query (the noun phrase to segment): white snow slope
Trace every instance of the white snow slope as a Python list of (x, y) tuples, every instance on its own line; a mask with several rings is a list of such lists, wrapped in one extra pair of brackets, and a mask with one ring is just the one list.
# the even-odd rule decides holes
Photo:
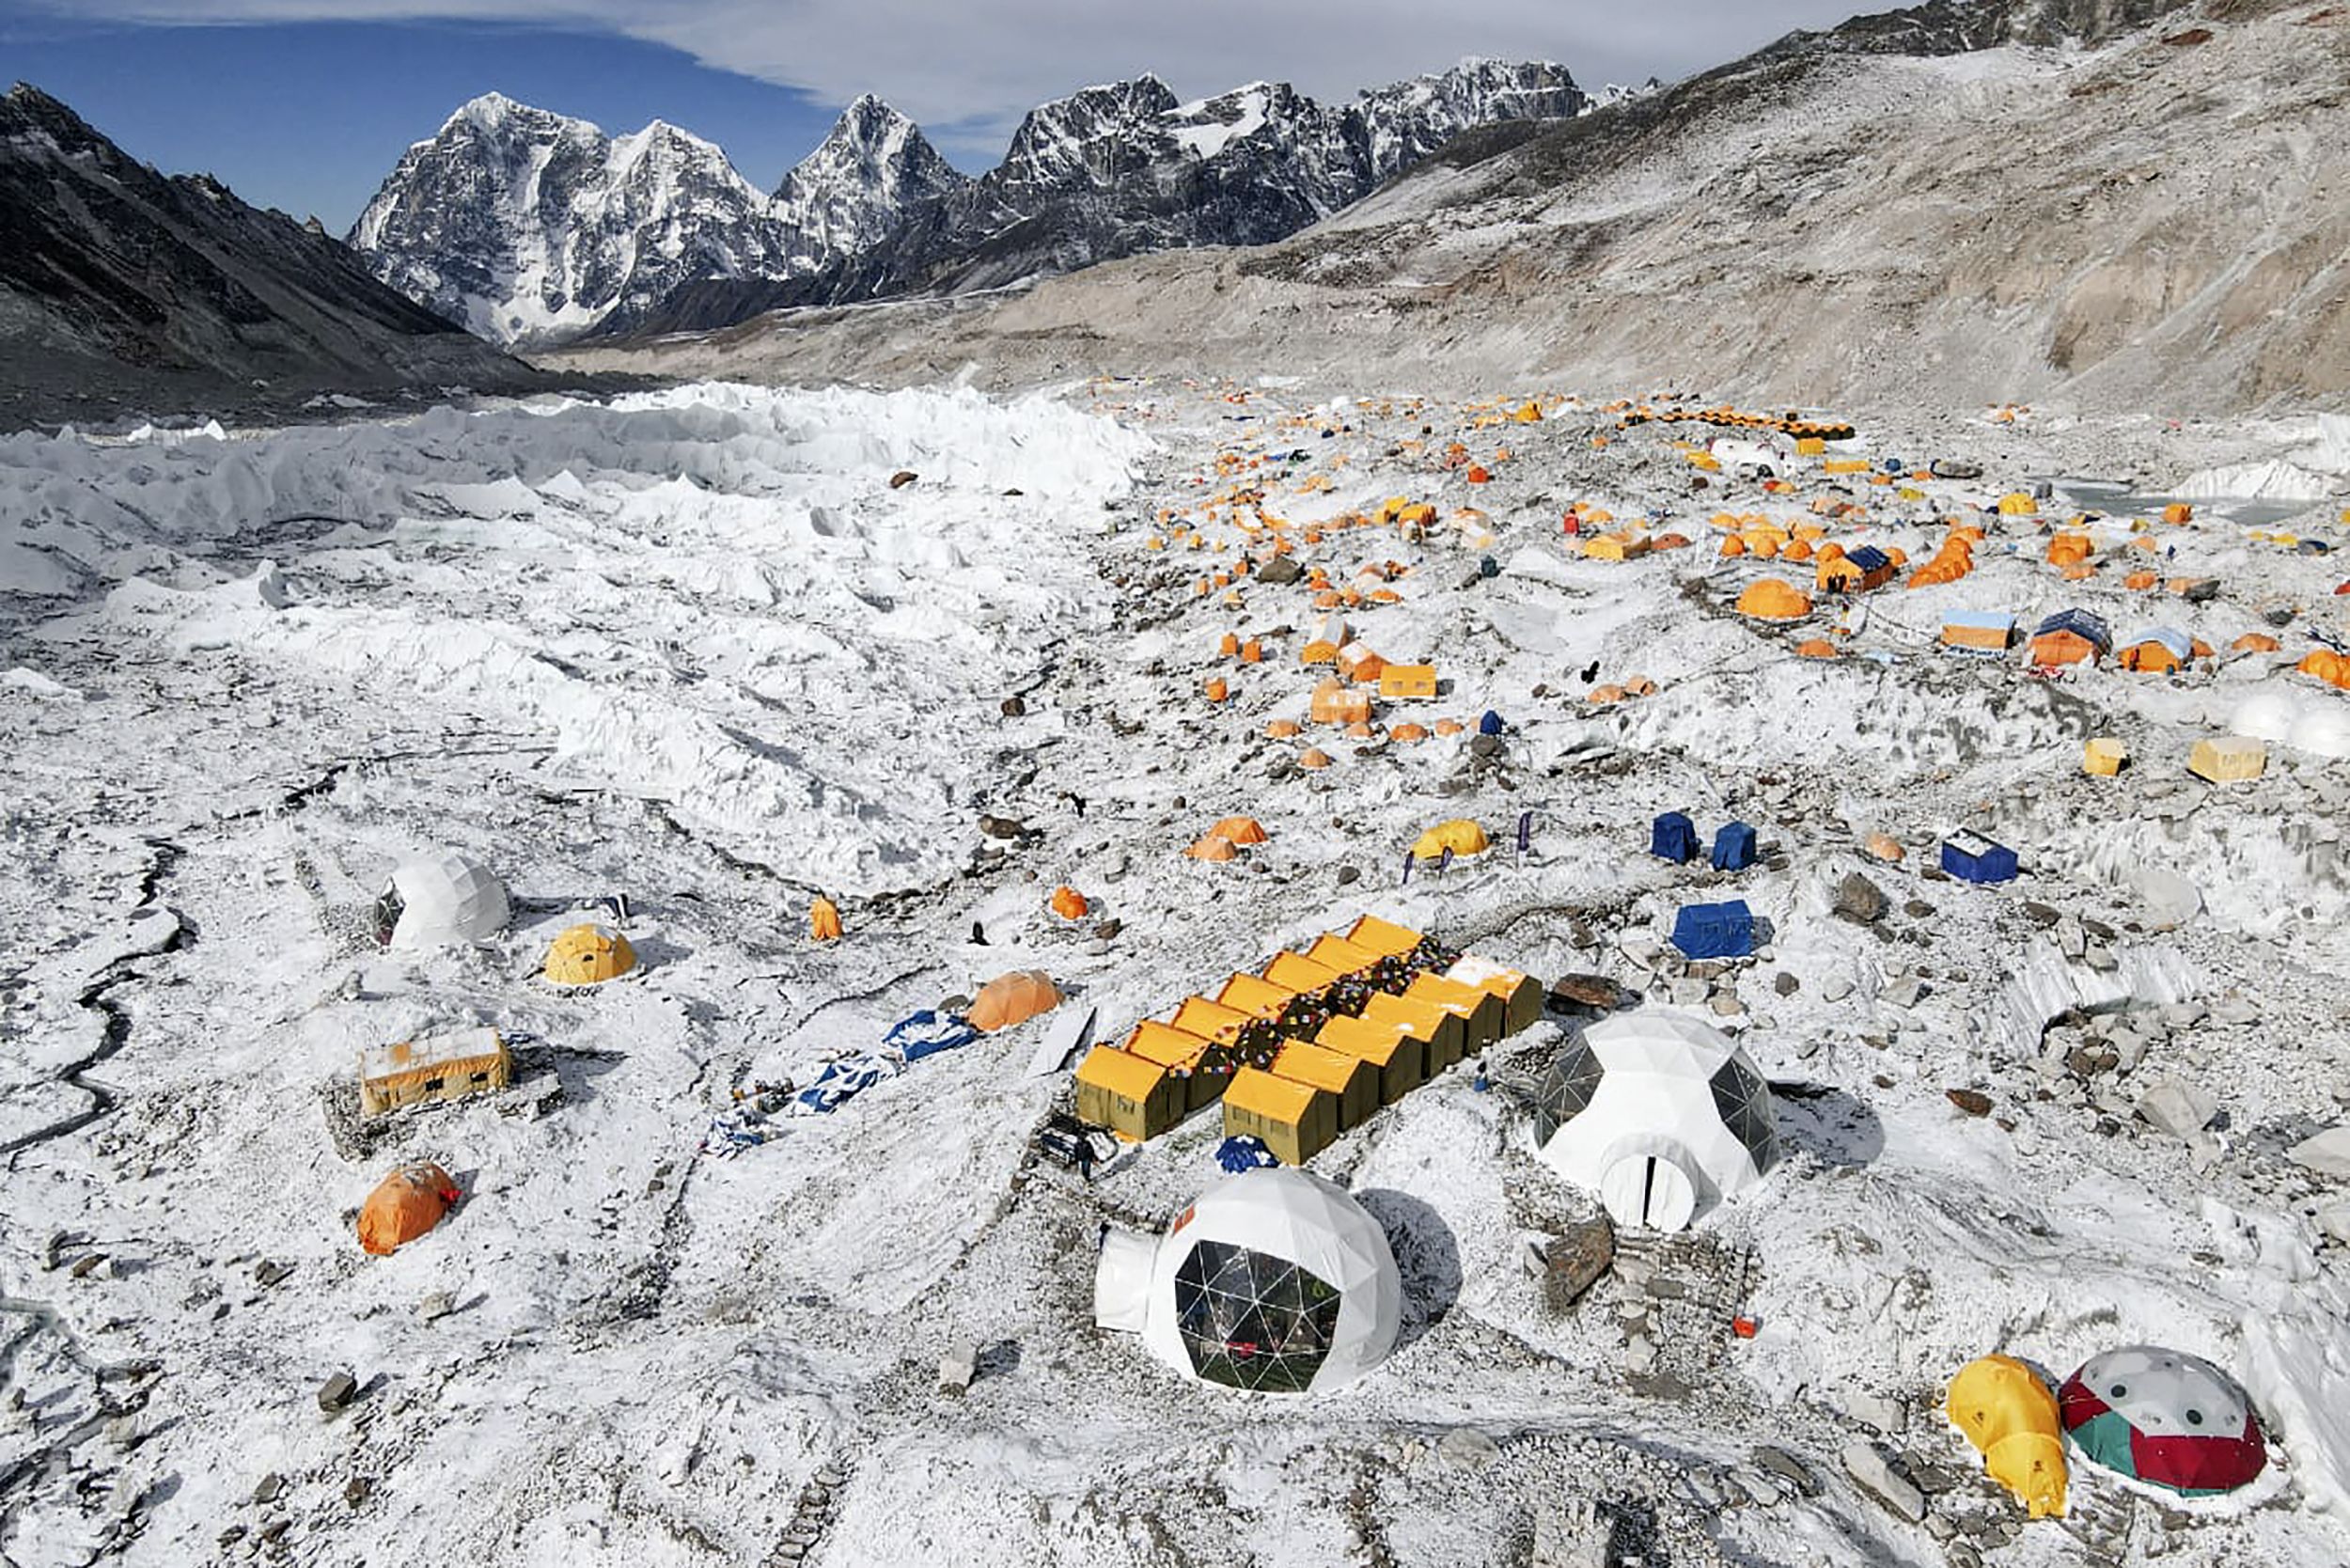
[[(2350, 1205), (2286, 1150), (2341, 1117), (2348, 1039), (2342, 762), (2278, 744), (2258, 784), (2207, 788), (2179, 765), (2250, 694), (2350, 704), (2290, 666), (2334, 612), (2338, 566), (2204, 501), (2191, 526), (2154, 525), (2170, 572), (2221, 576), (2218, 600), (2126, 595), (2127, 519), (2098, 578), (2068, 584), (2042, 562), (2037, 519), (1995, 520), (1965, 582), (1856, 602), (1839, 660), (1794, 658), (1792, 637), (1728, 612), (1745, 582), (1801, 568), (1714, 556), (1706, 516), (1858, 496), (1836, 535), (1929, 553), (1935, 515), (1973, 511), (2055, 449), (2030, 421), (1863, 432), (1860, 455), (1971, 454), (1991, 472), (1906, 501), (1800, 463), (1784, 497), (1725, 472), (1698, 498), (1668, 435), (1551, 397), (1541, 425), (1484, 427), (1489, 410), (1213, 387), (1103, 384), (1005, 405), (968, 392), (805, 393), (720, 385), (274, 431), (0, 439), (0, 1558), (11, 1563), (619, 1564), (1521, 1564), (1533, 1529), (1614, 1531), (1616, 1561), (1704, 1565), (2168, 1562), (2315, 1568), (2350, 1556)], [(1340, 1394), (1305, 1403), (1186, 1385), (1089, 1321), (1094, 1243), (1104, 1222), (1161, 1226), (1214, 1176), (1215, 1117), (1198, 1117), (1087, 1185), (1028, 1152), (1068, 1078), (1026, 1076), (1041, 1022), (933, 1058), (728, 1160), (696, 1152), (737, 1086), (796, 1079), (1006, 968), (1047, 968), (1112, 1038), (1227, 974), (1371, 911), (1541, 975), (1601, 973), (1645, 999), (1707, 1008), (1781, 1083), (1781, 1168), (1684, 1239), (1622, 1238), (1626, 1265), (1562, 1312), (1521, 1271), (1521, 1246), (1591, 1211), (1530, 1158), (1520, 1098), (1561, 1037), (1546, 1020), (1494, 1055), (1492, 1093), (1454, 1072), (1347, 1134), (1312, 1165), (1357, 1192), (1395, 1240), (1410, 1301), (1396, 1357)], [(2099, 1350), (2147, 1341), (2207, 1355), (2247, 1381), (2274, 1436), (2269, 1472), (2248, 1496), (2172, 1508), (2076, 1466), (2068, 1517), (2026, 1524), (1935, 1409), (1950, 1372), (1995, 1349), (2063, 1374)], [(1300, 551), (1342, 584), (1390, 559), (1400, 601), (1355, 616), (1380, 652), (1436, 662), (1449, 694), (1381, 723), (1504, 713), (1499, 747), (1314, 736), (1335, 765), (1303, 774), (1265, 722), (1305, 713), (1308, 588), (1208, 582), (1250, 544), (1257, 509), (1304, 525), (1404, 494), (1442, 508), (1435, 539), (1347, 528)], [(2164, 677), (2087, 668), (2052, 682), (1930, 651), (1941, 608), (2080, 604), (2227, 644), (2285, 604), (2284, 647)], [(514, 926), (480, 949), (386, 954), (367, 908), (396, 863), (442, 845), (487, 862), (510, 889)], [(358, 1125), (352, 1070), (361, 1048), (453, 1024), (494, 1024), (517, 1048), (513, 1089)], [(352, 1212), (397, 1161), (435, 1157), (467, 1194), (440, 1228), (386, 1259), (357, 1250)], [(1681, 902), (1741, 896), (1773, 925), (1763, 957), (1688, 974), (1655, 947)], [(1558, 512), (1574, 498), (1670, 516), (1700, 546), (1608, 566), (1562, 548)], [(1648, 821), (1668, 807), (1761, 826), (1767, 861), (1735, 877), (1646, 856)], [(557, 991), (537, 976), (549, 937), (583, 917), (621, 923), (644, 966), (598, 989)], [(1431, 821), (1472, 815), (1502, 842), (1530, 810), (1534, 844), (1396, 882), (1402, 849)], [(2022, 880), (1984, 889), (1928, 875), (1938, 832), (1963, 821), (2020, 850)], [(1877, 1440), (1931, 1495), (1921, 1526), (1887, 1514), (1837, 1465), (1855, 1439)], [(2213, 1130), (2183, 1139), (2132, 1115), (2144, 1090), (2175, 1076), (2217, 1097)], [(1222, 866), (1180, 851), (1227, 811), (1258, 815), (1272, 840)], [(1861, 869), (1891, 901), (1874, 927), (1834, 917), (1832, 889)], [(2078, 774), (2082, 735), (2122, 734), (2138, 760), (2118, 780)], [(1584, 700), (1590, 664), (1660, 689), (1610, 709)], [(841, 901), (846, 940), (804, 940), (814, 891)], [(1436, 457), (1455, 432), (1496, 475), (1476, 489)], [(940, 1356), (982, 1348), (967, 1394), (937, 1392)], [(1044, 907), (1064, 881), (1097, 902), (1075, 926)], [(1214, 656), (1224, 631), (1266, 640), (1261, 666)], [(313, 1392), (347, 1370), (362, 1397), (329, 1416)], [(1899, 867), (1858, 853), (1872, 829), (1908, 846)], [(2328, 510), (2299, 534), (2345, 542)]]

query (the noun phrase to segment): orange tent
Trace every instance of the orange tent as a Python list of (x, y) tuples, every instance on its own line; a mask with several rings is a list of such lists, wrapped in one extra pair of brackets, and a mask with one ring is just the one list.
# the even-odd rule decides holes
[(2298, 672), (2311, 675), (2334, 685), (2350, 689), (2350, 658), (2320, 648), (2306, 656), (2295, 666)]
[(968, 1023), (983, 1032), (992, 1032), (1022, 1023), (1058, 1005), (1063, 997), (1050, 978), (1041, 971), (1014, 971), (995, 978), (981, 988), (967, 1012)]
[(419, 1161), (395, 1169), (379, 1184), (363, 1203), (357, 1223), (358, 1240), (367, 1253), (389, 1256), (400, 1247), (431, 1231), (462, 1195), (450, 1176), (439, 1165)]
[(1253, 818), (1243, 816), (1230, 816), (1217, 822), (1210, 831), (1214, 835), (1224, 838), (1235, 845), (1250, 845), (1267, 842), (1268, 836), (1261, 824)]
[(1231, 840), (1214, 833), (1209, 833), (1197, 839), (1185, 852), (1189, 857), (1204, 861), (1218, 862), (1230, 861), (1237, 858), (1238, 852)]
[(1390, 740), (1402, 744), (1416, 743), (1426, 739), (1429, 733), (1424, 728), (1415, 723), (1406, 723), (1396, 726), (1390, 732)]
[(843, 935), (841, 917), (837, 904), (827, 897), (818, 895), (810, 905), (810, 939), (819, 942), (837, 940)]
[(1083, 917), (1090, 908), (1089, 901), (1073, 887), (1064, 885), (1056, 888), (1050, 899), (1050, 906), (1056, 914), (1066, 919), (1074, 920)]
[(1294, 720), (1281, 719), (1275, 719), (1268, 722), (1265, 732), (1268, 738), (1278, 739), (1295, 738), (1301, 731), (1301, 728)]
[(1778, 620), (1799, 619), (1810, 614), (1812, 607), (1810, 600), (1783, 580), (1773, 578), (1763, 578), (1750, 586), (1740, 595), (1736, 606), (1739, 613), (1758, 619)]
[(1822, 659), (1833, 659), (1840, 656), (1839, 651), (1834, 644), (1825, 639), (1811, 638), (1798, 645), (1795, 651), (1798, 656)]
[(1333, 760), (1318, 747), (1308, 749), (1298, 758), (1298, 766), (1308, 770), (1318, 770), (1329, 768)]
[(2280, 645), (2278, 639), (2260, 633), (2247, 633), (2231, 644), (2231, 651), (2238, 653), (2252, 653), (2274, 652), (2280, 651)]

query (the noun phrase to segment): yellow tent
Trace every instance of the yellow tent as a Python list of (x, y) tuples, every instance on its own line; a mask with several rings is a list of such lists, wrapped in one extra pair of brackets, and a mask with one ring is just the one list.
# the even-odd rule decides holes
[(2028, 1507), (2030, 1518), (2064, 1515), (2068, 1476), (2057, 1399), (2036, 1373), (2019, 1360), (1993, 1354), (1967, 1364), (1951, 1382), (1947, 1403), (1949, 1417), (1984, 1456), (1987, 1472)]
[(2265, 768), (2265, 747), (2259, 740), (2238, 736), (2201, 739), (2191, 750), (2188, 771), (2215, 784), (2246, 781), (2260, 778)]
[(1091, 1124), (1105, 1127), (1130, 1141), (1141, 1142), (1175, 1125), (1186, 1111), (1186, 1086), (1162, 1067), (1106, 1045), (1096, 1045), (1084, 1058), (1074, 1075), (1077, 1117)]
[(1282, 1164), (1300, 1166), (1336, 1138), (1339, 1131), (1339, 1097), (1326, 1090), (1243, 1065), (1234, 1074), (1223, 1100), (1223, 1123), (1226, 1136), (1252, 1136), (1260, 1138)]
[(552, 982), (567, 985), (596, 984), (624, 975), (636, 965), (634, 950), (624, 935), (594, 923), (584, 923), (566, 930), (554, 940), (546, 958), (543, 976)]
[(1272, 1064), (1272, 1072), (1278, 1076), (1325, 1090), (1338, 1098), (1338, 1128), (1342, 1131), (1360, 1124), (1379, 1108), (1383, 1101), (1380, 1071), (1366, 1058), (1293, 1038), (1282, 1044)]
[(2037, 502), (2030, 494), (2021, 492), (2014, 492), (2004, 495), (1998, 504), (1998, 512), (2003, 515), (2013, 516), (2029, 516), (2037, 515), (2039, 509)]
[(2089, 775), (2100, 776), (2116, 776), (2127, 760), (2128, 755), (2126, 745), (2116, 737), (2100, 737), (2088, 740), (2084, 745), (2083, 772)]
[(1484, 853), (1490, 846), (1486, 834), (1480, 824), (1469, 819), (1454, 819), (1428, 829), (1417, 839), (1412, 851), (1413, 857), (1422, 861), (1440, 859), (1448, 849), (1456, 856)]

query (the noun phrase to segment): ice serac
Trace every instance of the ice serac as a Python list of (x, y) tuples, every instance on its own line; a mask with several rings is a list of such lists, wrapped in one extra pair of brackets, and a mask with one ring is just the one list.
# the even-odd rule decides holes
[(851, 102), (819, 148), (787, 173), (773, 197), (773, 216), (789, 235), (792, 258), (809, 267), (870, 248), (894, 237), (910, 214), (936, 204), (968, 186), (970, 180), (947, 163), (911, 120), (869, 93)]
[(462, 105), (433, 137), (412, 146), (363, 212), (349, 237), (380, 278), (414, 299), (498, 342), (533, 343), (559, 339), (605, 321), (626, 322), (687, 280), (776, 275), (791, 264), (790, 235), (772, 216), (766, 197), (735, 171), (718, 147), (661, 121), (615, 139), (591, 123), (525, 105), (494, 93)]
[(279, 212), (256, 210), (210, 175), (167, 177), (129, 156), (54, 97), (21, 84), (0, 100), (0, 430), (55, 419), (111, 418), (134, 410), (174, 413), (198, 406), (224, 414), (288, 408), (317, 393), (378, 393), (464, 384), (483, 390), (530, 384), (533, 373), (378, 281), (345, 246)]

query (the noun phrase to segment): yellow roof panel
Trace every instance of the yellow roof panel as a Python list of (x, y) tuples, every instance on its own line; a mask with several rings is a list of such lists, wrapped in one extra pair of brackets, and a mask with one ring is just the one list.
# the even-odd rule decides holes
[(1368, 949), (1358, 947), (1339, 936), (1326, 934), (1318, 938), (1306, 953), (1307, 958), (1342, 975), (1354, 975), (1369, 969), (1378, 963), (1380, 955)]
[(1251, 1015), (1196, 996), (1185, 1000), (1177, 1011), (1171, 1021), (1172, 1027), (1200, 1038), (1229, 1043), (1236, 1037), (1238, 1030), (1251, 1021)]
[(1323, 1091), (1316, 1087), (1244, 1065), (1232, 1074), (1222, 1099), (1228, 1106), (1291, 1124), (1298, 1124), (1310, 1110), (1314, 1095)]
[(1370, 916), (1362, 916), (1345, 934), (1348, 942), (1383, 956), (1402, 956), (1416, 950), (1421, 939), (1419, 933)]
[(1434, 1040), (1445, 1018), (1454, 1015), (1453, 1011), (1435, 999), (1423, 996), (1393, 996), (1375, 992), (1367, 1001), (1363, 1015), (1365, 1019), (1383, 1023), (1391, 1021), (1400, 1024), (1416, 1038), (1424, 1042)]
[(1214, 997), (1218, 1005), (1259, 1016), (1277, 1011), (1296, 997), (1297, 992), (1253, 974), (1238, 973), (1230, 978)]
[(1401, 1020), (1381, 1021), (1340, 1015), (1332, 1017), (1316, 1034), (1315, 1043), (1324, 1047), (1386, 1067), (1407, 1036), (1407, 1027)]
[(1339, 974), (1294, 952), (1285, 951), (1277, 955), (1264, 968), (1264, 978), (1277, 984), (1289, 987), (1298, 994), (1325, 992), (1341, 979)]
[(1197, 1061), (1210, 1042), (1155, 1020), (1147, 1020), (1138, 1025), (1122, 1048), (1129, 1054), (1166, 1068), (1188, 1067)]
[(1139, 1101), (1148, 1097), (1165, 1077), (1165, 1068), (1108, 1045), (1096, 1045), (1085, 1056), (1075, 1074), (1076, 1080), (1127, 1099)]
[(1284, 1043), (1275, 1058), (1272, 1071), (1279, 1076), (1341, 1094), (1369, 1065), (1363, 1058), (1304, 1041), (1292, 1040)]

